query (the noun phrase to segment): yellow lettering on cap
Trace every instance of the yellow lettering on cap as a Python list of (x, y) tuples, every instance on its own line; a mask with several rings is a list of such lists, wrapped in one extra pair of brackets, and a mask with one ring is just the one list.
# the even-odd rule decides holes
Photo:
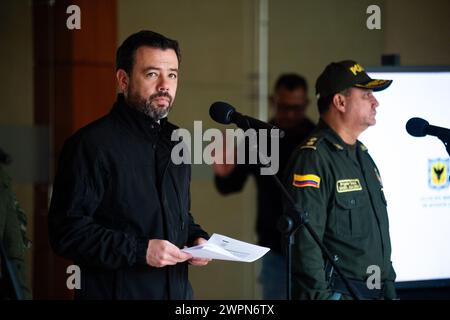
[(351, 68), (350, 66), (350, 70), (356, 77), (356, 75), (358, 72), (362, 72), (364, 70), (362, 66), (358, 64), (353, 65)]

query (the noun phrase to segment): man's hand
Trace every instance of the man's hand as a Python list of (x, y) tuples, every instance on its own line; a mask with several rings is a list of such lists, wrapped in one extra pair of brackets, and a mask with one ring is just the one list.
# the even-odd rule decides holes
[(214, 173), (218, 176), (223, 178), (226, 177), (232, 173), (235, 167), (235, 164), (226, 164), (224, 163), (222, 164), (214, 162), (212, 165)]
[[(211, 260), (212, 259), (195, 258), (191, 258), (189, 261), (190, 264), (196, 266), (204, 266), (208, 264)], [(196, 245), (200, 245), (207, 242), (207, 240), (203, 238), (198, 238), (193, 242), (194, 246)]]
[(147, 264), (154, 267), (163, 267), (169, 265), (174, 265), (178, 263), (186, 261), (192, 258), (192, 255), (188, 253), (182, 252), (179, 248), (168, 241), (164, 240), (155, 239), (149, 240), (148, 245), (146, 257)]

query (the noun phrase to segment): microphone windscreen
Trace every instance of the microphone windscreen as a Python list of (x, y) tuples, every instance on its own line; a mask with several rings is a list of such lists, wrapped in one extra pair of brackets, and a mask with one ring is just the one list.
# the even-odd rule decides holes
[(211, 106), (209, 110), (210, 117), (215, 121), (222, 124), (227, 124), (231, 123), (231, 115), (235, 112), (235, 108), (228, 104), (228, 103), (217, 101), (219, 102), (214, 102)]
[(426, 130), (429, 124), (425, 119), (415, 117), (408, 120), (406, 124), (406, 129), (409, 134), (415, 137), (422, 137), (426, 135)]

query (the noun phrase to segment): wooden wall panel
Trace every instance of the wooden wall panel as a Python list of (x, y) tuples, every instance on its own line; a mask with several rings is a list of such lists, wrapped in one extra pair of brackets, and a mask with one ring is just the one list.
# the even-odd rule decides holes
[[(66, 288), (66, 267), (72, 263), (54, 255), (49, 245), (47, 223), (49, 189), (52, 183), (59, 153), (64, 141), (79, 128), (107, 113), (114, 102), (116, 93), (114, 76), (117, 29), (117, 5), (115, 0), (56, 0), (53, 4), (45, 0), (33, 0), (34, 75), (34, 120), (36, 125), (50, 126), (51, 152), (49, 156), (50, 175), (48, 184), (35, 185), (35, 219), (33, 287), (35, 299), (70, 299), (74, 294)], [(70, 14), (66, 14), (67, 7), (74, 4), (81, 8), (81, 30), (69, 30), (66, 26), (66, 21)]]

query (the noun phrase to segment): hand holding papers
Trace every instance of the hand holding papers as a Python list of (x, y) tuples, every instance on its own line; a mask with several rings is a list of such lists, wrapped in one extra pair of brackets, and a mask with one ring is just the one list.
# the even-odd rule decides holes
[(247, 262), (253, 262), (265, 255), (270, 249), (268, 248), (251, 244), (231, 238), (218, 234), (213, 234), (207, 242), (201, 245), (182, 249), (182, 251), (192, 254), (192, 257), (201, 258)]

